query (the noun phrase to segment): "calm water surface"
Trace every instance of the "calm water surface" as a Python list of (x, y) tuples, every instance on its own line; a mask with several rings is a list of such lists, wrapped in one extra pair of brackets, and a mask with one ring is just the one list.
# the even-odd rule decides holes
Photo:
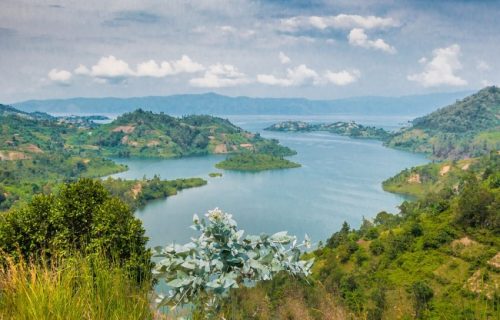
[[(152, 177), (155, 173), (165, 179), (201, 177), (209, 181), (207, 186), (185, 190), (165, 200), (154, 201), (135, 213), (142, 220), (152, 246), (163, 245), (172, 242), (185, 243), (193, 234), (189, 227), (194, 213), (201, 214), (216, 207), (233, 214), (242, 229), (249, 233), (274, 232), (286, 230), (301, 237), (307, 232), (315, 242), (326, 239), (346, 221), (352, 226), (358, 227), (363, 217), (371, 218), (383, 210), (394, 212), (404, 198), (382, 191), (381, 182), (404, 168), (426, 163), (425, 156), (384, 148), (378, 141), (352, 139), (326, 133), (278, 133), (262, 131), (264, 127), (281, 120), (295, 119), (293, 117), (253, 116), (228, 117), (234, 123), (250, 131), (259, 132), (266, 137), (279, 139), (281, 143), (297, 151), (297, 155), (290, 159), (302, 164), (302, 168), (251, 173), (225, 171), (214, 168), (215, 164), (226, 156), (212, 156), (165, 160), (137, 159), (118, 159), (117, 161), (128, 165), (131, 170), (113, 176), (127, 178)], [(397, 128), (413, 117), (353, 117), (346, 114), (326, 117), (296, 117), (308, 121), (339, 121), (354, 120), (360, 123), (379, 126), (392, 130)], [(223, 172), (222, 178), (208, 178), (209, 172)]]

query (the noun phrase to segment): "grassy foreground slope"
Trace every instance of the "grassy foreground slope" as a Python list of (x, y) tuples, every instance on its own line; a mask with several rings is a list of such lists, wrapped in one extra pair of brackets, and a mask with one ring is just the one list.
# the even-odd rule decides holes
[(62, 185), (57, 193), (39, 194), (27, 203), (0, 215), (0, 319), (152, 319), (149, 296), (152, 286), (151, 267), (151, 252), (146, 246), (148, 240), (141, 222), (124, 202), (110, 195), (100, 182), (89, 179), (82, 179), (77, 182)]
[[(500, 155), (492, 153), (479, 159), (475, 159), (463, 176), (457, 177), (458, 184), (441, 182), (449, 177), (437, 174), (438, 180), (432, 185), (444, 185), (415, 201), (402, 203), (398, 214), (380, 212), (373, 221), (364, 220), (359, 230), (351, 229), (347, 223), (321, 247), (307, 256), (316, 258), (310, 283), (285, 278), (236, 292), (233, 301), (238, 300), (237, 319), (249, 319), (256, 309), (263, 311), (261, 319), (427, 319), (498, 319), (500, 315), (500, 220)], [(454, 170), (463, 170), (455, 168), (448, 172), (451, 178)], [(436, 170), (431, 163), (428, 170)]]
[(426, 153), (437, 159), (475, 157), (485, 154), (491, 151), (500, 149), (500, 91), (498, 87), (492, 86), (484, 89), (449, 106), (440, 109), (426, 116), (414, 120), (412, 126), (404, 129), (394, 135), (386, 142), (388, 146), (411, 151)]

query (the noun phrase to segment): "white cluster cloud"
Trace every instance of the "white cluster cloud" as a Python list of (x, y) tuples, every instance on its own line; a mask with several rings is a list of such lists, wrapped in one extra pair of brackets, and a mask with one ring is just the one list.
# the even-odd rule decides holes
[(365, 48), (370, 48), (383, 51), (387, 53), (394, 54), (396, 53), (396, 49), (392, 46), (388, 44), (382, 39), (370, 40), (363, 29), (359, 28), (355, 28), (350, 31), (348, 37), (349, 43), (354, 46), (359, 46)]
[(169, 61), (164, 61), (159, 64), (156, 63), (156, 61), (152, 60), (138, 64), (137, 69), (136, 76), (162, 77), (184, 73), (195, 73), (204, 70), (203, 65), (193, 61), (187, 55), (183, 55), (179, 60), (168, 62)]
[[(153, 77), (160, 78), (168, 76), (175, 75), (182, 73), (194, 73), (202, 71), (206, 68), (203, 65), (194, 61), (188, 55), (183, 55), (180, 59), (172, 61), (164, 61), (157, 63), (154, 59), (137, 64), (136, 70), (133, 70), (126, 61), (119, 59), (112, 55), (105, 57), (101, 57), (96, 64), (90, 67), (81, 64), (72, 72), (76, 75), (92, 77), (99, 82), (113, 81), (118, 82), (128, 77)], [(60, 83), (68, 83), (73, 74), (65, 70), (52, 69), (48, 76), (50, 80)]]
[(75, 74), (80, 75), (87, 75), (92, 77), (105, 79), (118, 78), (123, 78), (129, 76), (133, 76), (134, 73), (129, 66), (128, 63), (115, 57), (111, 55), (109, 56), (100, 58), (98, 62), (93, 67), (89, 68), (83, 65), (81, 65), (74, 70)]
[(66, 85), (70, 83), (72, 76), (72, 75), (69, 71), (56, 69), (51, 69), (48, 74), (48, 78), (52, 81), (59, 84)]
[(195, 78), (191, 79), (189, 82), (191, 85), (197, 87), (212, 88), (231, 87), (239, 85), (246, 84), (250, 83), (251, 81), (245, 74), (241, 72), (233, 65), (217, 63), (218, 64), (211, 65), (204, 73), (203, 77)]
[(366, 29), (385, 28), (398, 26), (399, 22), (390, 17), (386, 18), (375, 16), (367, 16), (344, 14), (340, 14), (335, 16), (297, 16), (281, 20), (281, 28), (285, 31), (296, 31), (305, 28), (313, 28), (323, 30), (330, 28), (343, 29), (361, 28)]
[(261, 74), (257, 75), (257, 81), (263, 84), (281, 86), (285, 87), (296, 86), (301, 86), (309, 84), (314, 84), (318, 82), (319, 78), (317, 72), (307, 67), (307, 66), (303, 64), (293, 68), (288, 68), (286, 77), (280, 78), (270, 74)]
[(417, 82), (425, 87), (431, 87), (443, 85), (458, 86), (462, 86), (467, 84), (467, 81), (456, 75), (455, 72), (463, 68), (459, 60), (460, 52), (460, 46), (456, 44), (451, 45), (451, 46), (443, 48), (438, 48), (433, 51), (433, 56), (432, 60), (428, 61), (427, 58), (421, 58), (419, 62), (424, 65), (424, 70), (420, 73), (409, 75), (406, 79)]
[(285, 53), (281, 52), (279, 54), (279, 59), (282, 64), (287, 64), (291, 62), (291, 60)]
[(370, 40), (364, 30), (379, 29), (383, 29), (395, 27), (400, 25), (398, 21), (390, 17), (366, 16), (346, 14), (340, 14), (335, 16), (297, 16), (280, 20), (280, 30), (287, 32), (296, 32), (302, 30), (307, 30), (314, 29), (323, 31), (324, 30), (333, 29), (350, 30), (347, 37), (351, 45), (379, 50), (392, 54), (396, 53), (396, 49), (380, 38), (374, 40)]
[(324, 75), (324, 78), (329, 82), (339, 86), (344, 86), (355, 82), (359, 79), (360, 75), (360, 71), (355, 69), (355, 70), (350, 71), (344, 70), (338, 72), (334, 72), (327, 70)]
[[(72, 73), (65, 70), (52, 69), (47, 77), (54, 82), (60, 84), (68, 85), (73, 75), (90, 77), (99, 83), (119, 83), (130, 77), (148, 77), (161, 78), (181, 74), (200, 74), (189, 79), (189, 84), (194, 87), (207, 88), (218, 88), (239, 86), (255, 82), (266, 85), (286, 87), (294, 87), (312, 85), (322, 85), (331, 84), (342, 86), (357, 82), (361, 73), (357, 70), (343, 70), (335, 72), (327, 70), (321, 74), (303, 64), (287, 68), (285, 76), (279, 77), (272, 74), (259, 74), (255, 77), (248, 76), (233, 65), (220, 63), (213, 64), (206, 67), (184, 55), (179, 60), (157, 62), (153, 59), (139, 63), (134, 70), (126, 61), (110, 56), (100, 58), (96, 64), (90, 67), (80, 64)], [(290, 64), (291, 60), (285, 53), (279, 52), (278, 58), (282, 64)]]
[(262, 84), (286, 87), (292, 87), (310, 85), (324, 85), (330, 83), (340, 86), (343, 86), (354, 82), (358, 80), (360, 76), (360, 72), (357, 70), (348, 71), (344, 70), (337, 72), (333, 72), (328, 70), (322, 75), (318, 74), (315, 70), (309, 68), (303, 64), (293, 68), (288, 68), (286, 76), (281, 78), (270, 74), (261, 74), (257, 75), (257, 81)]

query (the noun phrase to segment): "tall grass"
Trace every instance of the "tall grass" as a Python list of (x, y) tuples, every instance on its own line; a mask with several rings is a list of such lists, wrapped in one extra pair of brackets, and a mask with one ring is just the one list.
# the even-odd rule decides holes
[(72, 320), (93, 319), (152, 319), (152, 314), (148, 299), (149, 287), (140, 287), (128, 277), (126, 271), (105, 259), (97, 257), (82, 257), (78, 255), (69, 259), (59, 259), (54, 263), (40, 263), (14, 262), (10, 259), (6, 259), (7, 263), (0, 267), (0, 319)]

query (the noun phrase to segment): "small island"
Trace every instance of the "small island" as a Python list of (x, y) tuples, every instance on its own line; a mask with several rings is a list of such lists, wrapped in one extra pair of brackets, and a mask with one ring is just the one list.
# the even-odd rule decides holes
[(209, 177), (213, 178), (218, 177), (222, 177), (223, 175), (222, 173), (218, 172), (213, 172), (208, 174), (209, 176)]
[(279, 169), (297, 168), (301, 166), (300, 164), (291, 161), (279, 156), (274, 156), (269, 154), (253, 153), (245, 153), (241, 154), (236, 154), (229, 157), (225, 160), (216, 164), (217, 168), (226, 170), (247, 171), (257, 171)]
[(309, 123), (301, 121), (286, 121), (274, 124), (264, 129), (268, 131), (293, 132), (305, 132), (324, 131), (344, 136), (355, 138), (375, 139), (380, 140), (386, 140), (391, 134), (387, 131), (383, 129), (370, 126), (365, 126), (358, 124), (354, 121), (348, 122), (320, 123)]

